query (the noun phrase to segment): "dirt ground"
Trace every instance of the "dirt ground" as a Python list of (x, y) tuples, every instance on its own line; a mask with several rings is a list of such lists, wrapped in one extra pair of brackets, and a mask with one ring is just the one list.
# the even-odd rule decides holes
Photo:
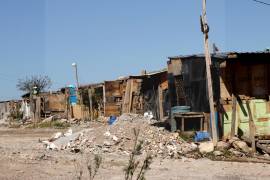
[[(80, 170), (83, 170), (83, 179), (87, 179), (87, 172), (85, 164), (86, 159), (92, 155), (83, 154), (79, 153), (75, 154), (67, 151), (56, 151), (46, 150), (40, 142), (39, 144), (39, 139), (49, 138), (54, 132), (58, 132), (60, 130), (50, 129), (14, 129), (0, 128), (0, 179), (64, 179), (76, 179)], [(239, 163), (237, 162), (221, 162), (211, 161), (207, 159), (194, 160), (192, 159), (162, 159), (156, 158), (151, 165), (151, 169), (146, 173), (146, 179), (153, 180), (173, 179), (186, 180), (210, 179), (217, 180), (237, 180), (248, 179), (252, 180), (263, 179), (267, 180), (270, 179), (270, 164)], [(124, 174), (123, 169), (128, 160), (128, 156), (111, 153), (103, 156), (103, 162), (99, 171), (95, 179), (113, 180), (120, 179), (124, 179)]]

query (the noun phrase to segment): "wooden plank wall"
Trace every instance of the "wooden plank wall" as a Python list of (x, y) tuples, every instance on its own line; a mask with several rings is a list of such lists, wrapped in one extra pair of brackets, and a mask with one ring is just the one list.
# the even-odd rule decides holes
[(106, 98), (105, 104), (105, 108), (104, 106), (105, 111), (105, 115), (106, 117), (113, 116), (117, 116), (121, 115), (122, 109), (123, 91), (124, 93), (125, 84), (124, 80), (119, 80), (115, 81), (108, 81), (104, 82), (105, 90), (105, 100)]
[(242, 98), (248, 98), (252, 97), (257, 98), (267, 98), (270, 93), (269, 85), (270, 77), (270, 67), (268, 63), (258, 62), (243, 62), (235, 60), (236, 61), (228, 61), (225, 68), (220, 68), (220, 89), (221, 99), (227, 101), (232, 99), (232, 93), (234, 93)]

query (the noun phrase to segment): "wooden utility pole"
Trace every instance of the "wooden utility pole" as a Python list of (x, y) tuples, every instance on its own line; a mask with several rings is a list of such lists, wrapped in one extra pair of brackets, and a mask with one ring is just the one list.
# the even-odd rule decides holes
[(205, 57), (207, 76), (208, 94), (210, 109), (211, 128), (212, 138), (214, 145), (216, 145), (218, 140), (217, 133), (216, 123), (214, 102), (213, 93), (212, 83), (211, 66), (211, 57), (209, 49), (209, 45), (208, 38), (209, 27), (207, 23), (206, 12), (206, 0), (203, 0), (203, 13), (201, 17), (201, 29), (204, 35), (204, 41), (205, 53)]

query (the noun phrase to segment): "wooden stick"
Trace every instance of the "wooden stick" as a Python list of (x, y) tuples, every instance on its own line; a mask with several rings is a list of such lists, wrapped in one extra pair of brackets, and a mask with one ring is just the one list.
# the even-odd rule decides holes
[(92, 122), (93, 118), (93, 112), (92, 99), (92, 88), (90, 89), (88, 89), (89, 105), (90, 111), (90, 119)]
[(163, 110), (164, 112), (163, 107), (163, 93), (161, 85), (160, 87), (159, 85), (158, 90), (159, 94), (158, 92), (159, 98), (158, 96), (159, 100), (158, 98), (159, 102), (159, 112), (160, 114), (159, 113), (160, 119), (159, 117), (160, 121), (162, 118), (163, 120), (164, 114)]
[(252, 143), (252, 150), (255, 154), (256, 150), (255, 137), (255, 127), (252, 114), (250, 106), (250, 103), (248, 99), (246, 102), (246, 104), (249, 116), (249, 133), (250, 139)]
[(130, 94), (129, 101), (128, 113), (131, 113), (132, 109), (133, 97), (133, 80), (131, 80), (130, 88), (130, 92), (129, 96)]
[(211, 57), (209, 49), (209, 45), (208, 38), (209, 27), (207, 23), (206, 16), (206, 0), (203, 0), (203, 13), (201, 17), (202, 29), (204, 36), (205, 57), (206, 67), (207, 76), (208, 94), (210, 109), (211, 125), (212, 139), (215, 146), (216, 146), (218, 139), (217, 134), (215, 112), (214, 104), (213, 91), (212, 84), (211, 65)]
[(124, 113), (128, 113), (129, 112), (128, 108), (129, 108), (130, 91), (131, 84), (131, 80), (127, 80), (126, 85), (125, 93), (124, 97), (123, 106), (122, 112)]
[(235, 137), (236, 122), (236, 113), (237, 99), (235, 95), (233, 93), (232, 95), (232, 114), (231, 129), (231, 136), (230, 136), (231, 138)]
[(103, 89), (103, 98), (104, 110), (103, 108), (104, 112), (104, 116), (106, 116), (106, 90), (105, 85), (106, 87), (106, 82), (104, 82)]

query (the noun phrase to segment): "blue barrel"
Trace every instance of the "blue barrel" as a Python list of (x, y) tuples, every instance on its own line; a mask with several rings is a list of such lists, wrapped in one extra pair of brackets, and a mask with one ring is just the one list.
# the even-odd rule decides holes
[(171, 110), (172, 114), (179, 113), (183, 113), (190, 112), (191, 108), (190, 106), (175, 106), (171, 108)]

